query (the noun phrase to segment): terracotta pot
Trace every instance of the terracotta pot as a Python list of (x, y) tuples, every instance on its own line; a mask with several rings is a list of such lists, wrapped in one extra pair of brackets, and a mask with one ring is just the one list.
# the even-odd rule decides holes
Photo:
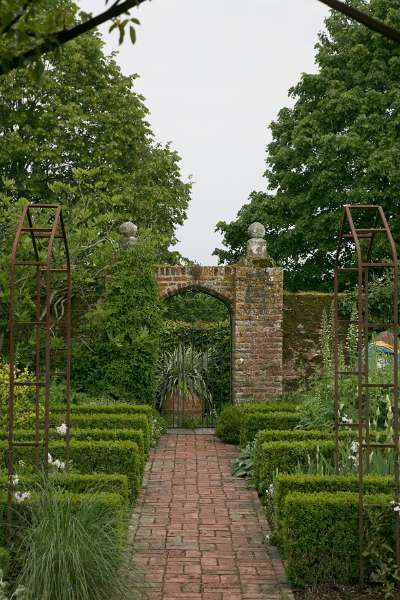
[(202, 416), (204, 409), (204, 401), (194, 394), (189, 394), (183, 395), (176, 392), (166, 397), (163, 406), (163, 413), (167, 416), (172, 415), (185, 417)]

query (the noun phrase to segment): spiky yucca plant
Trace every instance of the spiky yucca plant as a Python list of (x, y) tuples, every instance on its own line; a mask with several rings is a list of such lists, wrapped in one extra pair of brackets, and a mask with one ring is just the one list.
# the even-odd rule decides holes
[(166, 399), (175, 395), (183, 399), (183, 401), (197, 398), (204, 402), (204, 411), (210, 414), (213, 410), (213, 401), (207, 384), (208, 364), (209, 357), (208, 352), (201, 352), (191, 347), (180, 344), (171, 352), (166, 352), (162, 357), (159, 364), (159, 408), (162, 409), (165, 403)]

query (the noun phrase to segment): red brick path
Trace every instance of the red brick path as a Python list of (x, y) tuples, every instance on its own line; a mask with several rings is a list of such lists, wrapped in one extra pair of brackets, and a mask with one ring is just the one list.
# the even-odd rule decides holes
[(222, 443), (209, 433), (178, 433), (166, 434), (151, 455), (144, 484), (133, 519), (136, 524), (135, 544), (138, 562), (143, 566), (153, 586), (150, 596), (151, 600), (279, 600), (293, 597), (286, 585), (282, 564), (273, 548), (265, 546), (264, 539), (268, 529), (256, 492), (247, 488), (245, 481), (231, 476), (231, 463), (238, 453), (237, 448)]

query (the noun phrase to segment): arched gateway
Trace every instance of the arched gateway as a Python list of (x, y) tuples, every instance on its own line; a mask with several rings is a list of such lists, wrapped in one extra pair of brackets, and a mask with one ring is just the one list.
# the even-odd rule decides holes
[(282, 393), (282, 325), (283, 303), (283, 273), (281, 268), (264, 266), (269, 262), (266, 256), (265, 231), (262, 225), (254, 224), (248, 229), (252, 238), (248, 241), (247, 254), (238, 264), (224, 267), (178, 266), (160, 266), (157, 270), (156, 276), (160, 289), (161, 297), (166, 298), (190, 290), (202, 291), (216, 297), (225, 303), (230, 309), (232, 329), (232, 395), (234, 404), (249, 401), (264, 401)]

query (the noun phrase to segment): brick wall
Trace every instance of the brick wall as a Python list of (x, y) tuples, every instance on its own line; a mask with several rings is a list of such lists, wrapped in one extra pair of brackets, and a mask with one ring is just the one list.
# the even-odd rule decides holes
[(230, 309), (232, 328), (232, 396), (234, 404), (251, 400), (264, 401), (282, 393), (282, 352), (283, 346), (282, 323), (283, 297), (283, 276), (281, 268), (266, 268), (258, 265), (256, 261), (247, 258), (236, 265), (225, 267), (202, 267), (198, 266), (182, 267), (159, 267), (156, 274), (162, 297), (168, 297), (189, 290), (197, 290), (209, 293), (226, 303)]

